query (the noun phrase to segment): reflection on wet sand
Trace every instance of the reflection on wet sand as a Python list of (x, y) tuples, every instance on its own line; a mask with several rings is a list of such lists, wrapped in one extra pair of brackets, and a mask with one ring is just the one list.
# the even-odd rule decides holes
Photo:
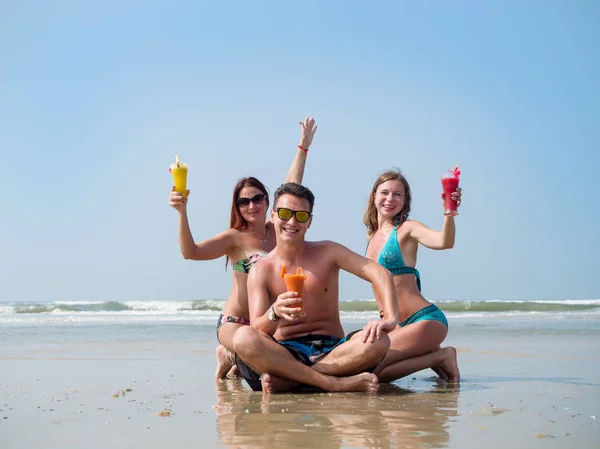
[(249, 391), (240, 381), (218, 381), (217, 386), (217, 431), (220, 444), (230, 448), (255, 448), (318, 447), (324, 449), (338, 449), (344, 447), (383, 448), (441, 448), (447, 445), (449, 438), (448, 425), (457, 414), (459, 384), (427, 383), (426, 388), (406, 389), (389, 384), (383, 385), (381, 391), (376, 395), (352, 393), (320, 393), (272, 395)]

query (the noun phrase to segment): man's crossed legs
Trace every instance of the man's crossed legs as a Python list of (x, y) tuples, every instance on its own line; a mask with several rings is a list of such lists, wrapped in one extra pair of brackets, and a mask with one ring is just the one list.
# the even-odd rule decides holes
[(270, 335), (249, 326), (244, 326), (237, 330), (233, 339), (239, 371), (253, 389), (273, 393), (277, 393), (305, 386), (313, 387), (329, 392), (378, 392), (379, 382), (377, 376), (369, 371), (375, 368), (387, 353), (390, 343), (389, 337), (383, 332), (378, 340), (362, 342), (362, 331), (350, 334), (345, 338), (340, 340), (333, 337), (311, 335), (280, 343), (274, 340)]

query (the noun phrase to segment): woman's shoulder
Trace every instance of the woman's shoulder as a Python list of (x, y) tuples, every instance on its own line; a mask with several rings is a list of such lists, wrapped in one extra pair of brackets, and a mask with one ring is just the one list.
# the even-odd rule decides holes
[(415, 220), (406, 220), (397, 227), (397, 231), (399, 238), (401, 238), (409, 234), (416, 229), (428, 228), (422, 222)]
[(220, 233), (224, 238), (231, 239), (236, 239), (240, 237), (242, 233), (242, 231), (238, 229), (230, 228), (225, 230)]
[(398, 226), (398, 230), (403, 229), (410, 229), (415, 227), (419, 227), (426, 226), (421, 222), (416, 220), (410, 219), (411, 220), (406, 220)]
[(234, 253), (239, 250), (242, 245), (243, 247), (243, 235), (241, 230), (232, 228), (230, 228), (223, 231), (218, 235), (227, 242), (228, 250), (229, 255), (231, 256), (231, 253)]
[[(256, 235), (246, 229), (239, 229), (231, 228), (223, 232), (227, 233), (227, 237), (229, 240), (229, 246), (232, 252), (241, 251), (243, 252), (248, 251), (252, 251), (255, 245)], [(270, 234), (273, 232), (271, 228), (267, 228), (267, 233)], [(255, 252), (260, 252), (260, 250), (256, 250)]]

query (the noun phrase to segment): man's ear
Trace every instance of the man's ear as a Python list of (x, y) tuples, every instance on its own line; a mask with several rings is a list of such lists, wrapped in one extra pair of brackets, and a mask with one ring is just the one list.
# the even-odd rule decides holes
[(275, 209), (271, 209), (270, 214), (270, 222), (274, 224)]
[(308, 229), (309, 229), (312, 223), (313, 216), (312, 213), (308, 221), (307, 228)]

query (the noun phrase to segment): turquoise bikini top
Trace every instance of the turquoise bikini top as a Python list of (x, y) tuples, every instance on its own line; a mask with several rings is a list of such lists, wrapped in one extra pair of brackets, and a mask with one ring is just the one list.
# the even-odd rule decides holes
[[(419, 271), (415, 268), (406, 266), (398, 243), (397, 234), (397, 226), (395, 226), (379, 255), (377, 262), (391, 272), (395, 276), (397, 275), (412, 274), (416, 276), (416, 281), (419, 291), (421, 291), (421, 283)], [(370, 242), (370, 238), (367, 244), (367, 249)]]
[(252, 266), (259, 260), (268, 253), (262, 251), (252, 254), (248, 258), (240, 260), (232, 264), (233, 270), (242, 273), (248, 274)]

